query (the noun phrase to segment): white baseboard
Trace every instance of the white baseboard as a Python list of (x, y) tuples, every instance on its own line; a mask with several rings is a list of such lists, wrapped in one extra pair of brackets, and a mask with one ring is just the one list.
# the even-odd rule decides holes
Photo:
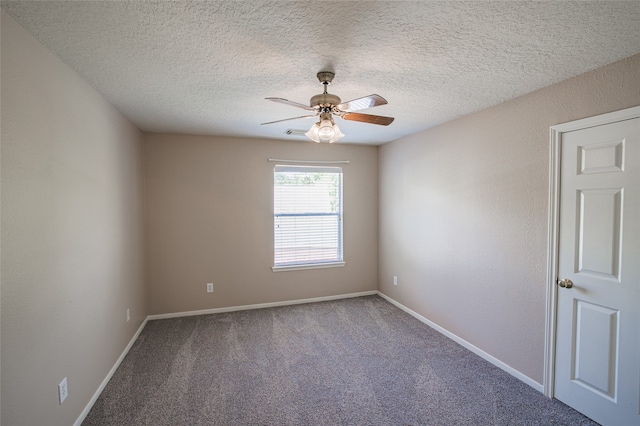
[(368, 291), (330, 296), (275, 302), (247, 305), (234, 306), (232, 307), (216, 308), (201, 310), (181, 312), (163, 314), (149, 315), (146, 320), (152, 320), (201, 315), (212, 314), (237, 311), (266, 308), (283, 306), (326, 301), (374, 295), (379, 293), (375, 290)]
[(396, 306), (437, 331), (479, 356), (494, 365), (532, 387), (542, 393), (544, 390), (543, 385), (539, 383), (515, 369), (463, 339), (424, 317), (416, 312), (410, 309), (384, 294), (378, 291), (377, 294)]
[(129, 342), (116, 362), (100, 385), (76, 421), (74, 422), (74, 426), (80, 426), (84, 420), (102, 392), (129, 351), (137, 339), (147, 323), (147, 319), (145, 319)]

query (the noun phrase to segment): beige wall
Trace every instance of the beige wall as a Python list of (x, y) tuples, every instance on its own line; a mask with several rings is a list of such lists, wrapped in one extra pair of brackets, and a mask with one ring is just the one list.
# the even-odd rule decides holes
[[(549, 138), (549, 126), (640, 104), (640, 54), (627, 59), (443, 125), (383, 146), (379, 150), (379, 290), (536, 381), (542, 383), (546, 275)], [(393, 275), (398, 276), (398, 287), (392, 285)]]
[[(148, 134), (144, 138), (147, 217), (148, 280), (150, 291), (150, 313), (157, 314), (309, 298), (375, 290), (377, 283), (377, 147), (369, 146), (319, 144), (295, 141), (258, 140), (218, 137)], [(271, 158), (309, 160), (349, 160), (351, 164), (343, 165), (344, 179), (344, 250), (346, 267), (282, 272), (272, 272), (273, 260), (273, 163), (267, 160)], [(215, 293), (206, 294), (205, 289), (206, 282), (214, 282)]]
[[(144, 226), (141, 133), (73, 72), (2, 12), (1, 21), (1, 218), (2, 224), (1, 247), (1, 363), (2, 425), (70, 425), (76, 420), (147, 315), (144, 276)], [(68, 378), (69, 397), (62, 405), (58, 404), (57, 385), (64, 377)], [(131, 322), (126, 322), (125, 310), (131, 308)]]

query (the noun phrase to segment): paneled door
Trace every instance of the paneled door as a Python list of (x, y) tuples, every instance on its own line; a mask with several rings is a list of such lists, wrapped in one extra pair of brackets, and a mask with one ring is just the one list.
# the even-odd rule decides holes
[(640, 425), (640, 117), (562, 133), (561, 139), (557, 282), (557, 302), (555, 358), (554, 397), (604, 425)]

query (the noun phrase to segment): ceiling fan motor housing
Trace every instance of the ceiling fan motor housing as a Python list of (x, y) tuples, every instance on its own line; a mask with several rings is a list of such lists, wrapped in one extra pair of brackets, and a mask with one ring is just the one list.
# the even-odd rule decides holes
[(313, 107), (319, 106), (324, 108), (325, 107), (331, 107), (341, 104), (341, 99), (337, 96), (332, 94), (326, 93), (322, 93), (324, 94), (319, 94), (312, 97), (310, 101), (310, 106)]

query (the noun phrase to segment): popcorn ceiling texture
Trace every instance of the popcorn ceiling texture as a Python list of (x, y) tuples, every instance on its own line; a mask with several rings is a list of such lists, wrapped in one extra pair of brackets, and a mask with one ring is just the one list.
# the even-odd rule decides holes
[(346, 100), (377, 93), (389, 100), (389, 105), (375, 108), (371, 113), (397, 117), (388, 128), (339, 120), (347, 143), (385, 143), (502, 102), (640, 52), (640, 1), (563, 2), (550, 1), (530, 2), (340, 2), (226, 1), (204, 2), (180, 1), (157, 2), (147, 1), (1, 1), (4, 10), (73, 69), (143, 131), (273, 138), (301, 138), (283, 134), (287, 128), (307, 129), (313, 121), (308, 119), (262, 126), (258, 123), (302, 115), (301, 110), (263, 100), (270, 95), (303, 103), (323, 89), (314, 76), (320, 70), (334, 70), (336, 78), (328, 90)]

